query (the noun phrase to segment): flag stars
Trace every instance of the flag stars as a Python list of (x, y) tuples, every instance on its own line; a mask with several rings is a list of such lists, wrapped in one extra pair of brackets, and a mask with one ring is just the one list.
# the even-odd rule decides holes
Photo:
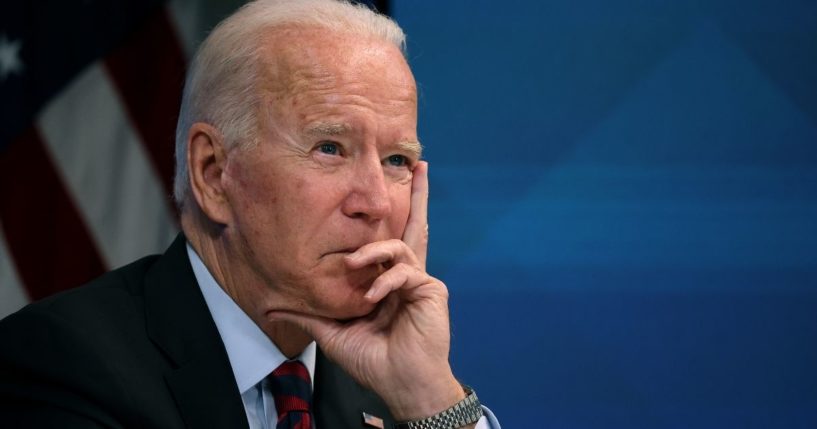
[(0, 82), (5, 81), (8, 76), (12, 74), (21, 74), (23, 70), (24, 66), (20, 58), (20, 50), (23, 42), (19, 40), (10, 40), (4, 35), (0, 35)]

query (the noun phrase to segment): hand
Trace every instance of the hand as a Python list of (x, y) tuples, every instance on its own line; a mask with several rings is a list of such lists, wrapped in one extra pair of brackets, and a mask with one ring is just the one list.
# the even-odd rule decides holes
[(369, 316), (346, 322), (289, 312), (270, 313), (271, 318), (296, 324), (315, 339), (325, 354), (342, 367), (361, 384), (375, 391), (387, 404), (397, 420), (411, 420), (431, 416), (449, 407), (465, 397), (464, 391), (454, 377), (448, 361), (450, 345), (450, 338), (447, 288), (442, 282), (425, 272), (428, 237), (427, 209), (428, 195), (428, 163), (421, 162), (414, 168), (411, 195), (411, 210), (402, 240), (391, 240), (369, 243), (346, 257), (345, 262), (350, 269), (359, 269), (369, 265), (381, 264), (387, 268), (372, 284), (364, 298), (379, 305)]

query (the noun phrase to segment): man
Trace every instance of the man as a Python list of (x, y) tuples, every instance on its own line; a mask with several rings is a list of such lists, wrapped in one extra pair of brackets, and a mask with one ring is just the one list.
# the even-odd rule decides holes
[(405, 427), (499, 427), (483, 417), (474, 393), (456, 380), (447, 359), (450, 344), (446, 286), (426, 272), (428, 172), (416, 134), (416, 85), (402, 52), (405, 37), (395, 23), (362, 7), (328, 0), (293, 0), (252, 2), (219, 25), (199, 49), (188, 78), (177, 133), (177, 170), (175, 196), (180, 207), (183, 233), (163, 256), (149, 257), (114, 271), (81, 288), (28, 307), (0, 323), (0, 421), (31, 426), (88, 427), (251, 427), (306, 428), (389, 427), (396, 422), (409, 423)]

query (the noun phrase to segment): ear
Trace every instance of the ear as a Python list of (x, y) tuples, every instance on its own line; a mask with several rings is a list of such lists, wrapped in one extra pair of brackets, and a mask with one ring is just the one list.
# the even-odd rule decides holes
[(230, 218), (230, 211), (229, 202), (225, 194), (222, 179), (226, 162), (226, 152), (221, 133), (211, 125), (203, 123), (194, 123), (188, 131), (187, 156), (189, 178), (193, 195), (205, 216), (217, 224), (227, 224)]

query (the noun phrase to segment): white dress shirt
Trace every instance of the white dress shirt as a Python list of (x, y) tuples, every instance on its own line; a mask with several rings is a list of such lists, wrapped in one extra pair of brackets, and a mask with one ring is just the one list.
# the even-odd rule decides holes
[[(267, 385), (266, 377), (287, 359), (269, 338), (229, 296), (217, 283), (194, 250), (188, 243), (187, 251), (195, 276), (225, 347), (251, 429), (275, 429), (277, 414), (271, 392)], [(316, 344), (312, 341), (297, 359), (305, 365), (314, 385), (314, 377), (316, 354)], [(486, 415), (478, 422), (476, 429), (501, 429), (491, 411), (483, 407)]]

